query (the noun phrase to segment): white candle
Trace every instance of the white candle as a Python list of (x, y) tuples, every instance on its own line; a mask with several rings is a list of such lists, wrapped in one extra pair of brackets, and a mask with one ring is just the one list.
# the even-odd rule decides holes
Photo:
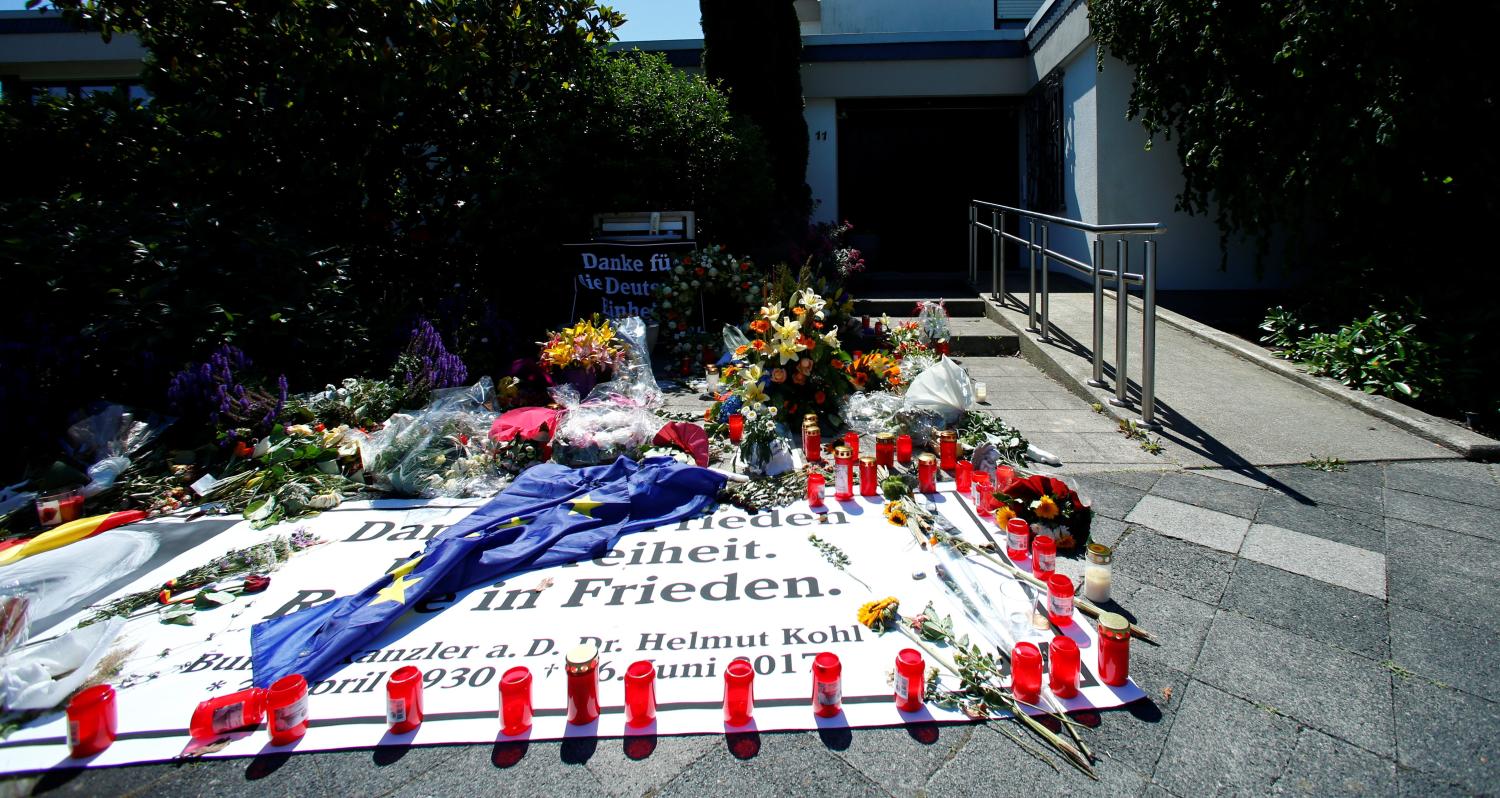
[(976, 400), (981, 403), (986, 401), (987, 397), (987, 386), (985, 382), (974, 382), (974, 392)]
[(1087, 564), (1084, 570), (1084, 595), (1089, 601), (1097, 603), (1108, 602), (1110, 598), (1111, 582), (1111, 571), (1107, 565)]

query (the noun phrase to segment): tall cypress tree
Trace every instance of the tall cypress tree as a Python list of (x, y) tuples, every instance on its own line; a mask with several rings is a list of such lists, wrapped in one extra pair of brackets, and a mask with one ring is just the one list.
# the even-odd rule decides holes
[(767, 146), (777, 205), (775, 216), (776, 234), (784, 236), (801, 234), (811, 210), (811, 192), (805, 181), (809, 149), (800, 76), (801, 35), (793, 0), (700, 0), (704, 38), (703, 66), (707, 77), (728, 92), (730, 111), (759, 128)]

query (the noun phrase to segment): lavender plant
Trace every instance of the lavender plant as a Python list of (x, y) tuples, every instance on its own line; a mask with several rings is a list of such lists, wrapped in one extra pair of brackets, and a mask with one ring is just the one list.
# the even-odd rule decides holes
[[(288, 385), (284, 375), (278, 376), (274, 392), (265, 390), (247, 381), (245, 375), (253, 363), (242, 351), (230, 344), (224, 344), (203, 363), (179, 372), (171, 379), (168, 389), (168, 401), (173, 410), (185, 418), (209, 421), (221, 431), (248, 430), (250, 434), (262, 433), (271, 428), (282, 412), (287, 401)], [(225, 445), (231, 444), (238, 436), (231, 434), (221, 438)]]

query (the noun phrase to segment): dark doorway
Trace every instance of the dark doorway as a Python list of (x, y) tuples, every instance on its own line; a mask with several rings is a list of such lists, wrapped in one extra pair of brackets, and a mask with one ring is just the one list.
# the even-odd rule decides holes
[(967, 271), (967, 203), (971, 198), (1016, 205), (1019, 187), (1019, 100), (1000, 98), (923, 98), (919, 99), (841, 100), (838, 105), (838, 215), (856, 225), (851, 242), (862, 250), (872, 274)]

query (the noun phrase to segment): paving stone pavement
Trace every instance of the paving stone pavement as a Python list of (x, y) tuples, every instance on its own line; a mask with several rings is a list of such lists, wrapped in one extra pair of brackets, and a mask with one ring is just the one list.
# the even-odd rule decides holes
[[(1500, 793), (1500, 663), (1494, 655), (1500, 617), (1485, 601), (1500, 595), (1500, 471), (1494, 465), (1448, 460), (1356, 464), (1333, 474), (1298, 466), (1185, 469), (1141, 452), (1076, 398), (1070, 408), (1051, 382), (1014, 357), (969, 364), (976, 376), (1025, 385), (1026, 403), (1054, 402), (1072, 425), (1093, 461), (1068, 460), (1059, 470), (1094, 502), (1096, 538), (1116, 546), (1114, 597), (1121, 611), (1162, 638), (1162, 646), (1133, 645), (1131, 669), (1148, 698), (1123, 708), (1081, 717), (1102, 778), (1094, 783), (1063, 765), (1056, 771), (989, 725), (663, 738), (638, 748), (618, 739), (361, 751), (55, 773), (0, 782), (0, 793), (116, 795), (574, 795), (651, 796), (744, 795), (1082, 795), (1195, 797), (1199, 795), (1478, 795)], [(674, 409), (702, 412), (690, 390), (673, 395)], [(1082, 562), (1062, 557), (1058, 569), (1077, 576)], [(1039, 426), (1017, 420), (1027, 436), (1048, 434)], [(1028, 418), (996, 406), (1007, 420)]]

